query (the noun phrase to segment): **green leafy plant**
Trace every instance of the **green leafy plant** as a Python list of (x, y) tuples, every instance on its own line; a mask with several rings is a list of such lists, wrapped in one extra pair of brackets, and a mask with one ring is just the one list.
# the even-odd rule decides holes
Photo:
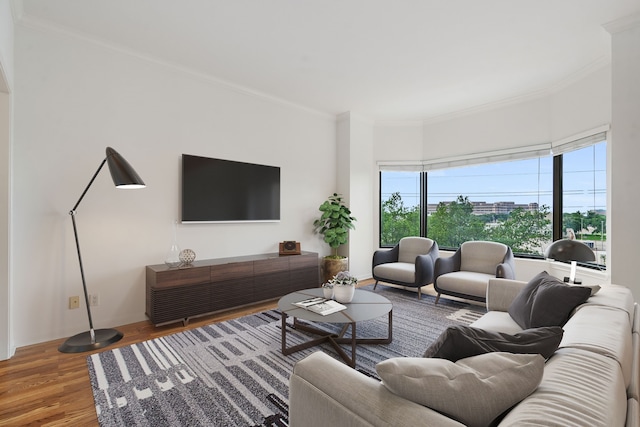
[(344, 258), (338, 255), (338, 248), (342, 245), (347, 243), (348, 239), (348, 231), (355, 228), (353, 223), (357, 220), (351, 214), (349, 209), (344, 203), (341, 195), (335, 193), (320, 205), (319, 209), (322, 213), (321, 217), (315, 220), (313, 224), (316, 232), (322, 235), (325, 242), (333, 249), (333, 253), (330, 257), (336, 259)]
[(350, 275), (349, 271), (344, 271), (338, 273), (327, 283), (328, 287), (341, 286), (353, 286), (357, 285), (358, 281), (356, 277)]

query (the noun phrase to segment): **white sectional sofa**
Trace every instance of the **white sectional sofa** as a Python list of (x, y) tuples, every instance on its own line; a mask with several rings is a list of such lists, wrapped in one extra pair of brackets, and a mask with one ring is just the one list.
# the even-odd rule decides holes
[[(640, 427), (640, 313), (628, 288), (615, 285), (602, 285), (598, 292), (574, 310), (568, 322), (563, 326), (564, 332), (560, 346), (545, 363), (541, 381), (535, 390), (511, 409), (497, 425), (504, 426), (617, 426)], [(323, 353), (317, 352), (297, 363), (290, 380), (290, 400), (289, 417), (291, 426), (459, 426), (464, 425), (441, 413), (392, 393), (381, 381), (366, 376)], [(514, 334), (522, 330), (507, 311), (512, 301), (527, 282), (504, 279), (492, 279), (487, 290), (487, 313), (471, 326), (487, 330)]]

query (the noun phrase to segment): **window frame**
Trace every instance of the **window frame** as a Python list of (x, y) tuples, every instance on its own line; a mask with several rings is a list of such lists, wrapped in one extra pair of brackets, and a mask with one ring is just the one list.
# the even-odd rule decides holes
[[(570, 151), (580, 149), (603, 142), (609, 143), (609, 135), (606, 131), (592, 134), (584, 138), (574, 140), (568, 143), (564, 141), (556, 145), (562, 148), (556, 153), (552, 153), (552, 204), (551, 208), (552, 224), (552, 241), (563, 239), (563, 161), (563, 154)], [(427, 237), (427, 207), (428, 185), (428, 171), (408, 168), (408, 170), (419, 173), (420, 187), (420, 233), (421, 237)], [(382, 209), (383, 202), (382, 197), (382, 184), (384, 169), (379, 169), (379, 183), (378, 212), (379, 216), (378, 239), (378, 247), (383, 248), (390, 248), (394, 245), (382, 245), (383, 220)], [(544, 255), (518, 253), (513, 256), (525, 259), (544, 259)], [(603, 264), (598, 264), (596, 259), (596, 263), (580, 263), (580, 265), (595, 269), (607, 268)], [(440, 247), (444, 250), (456, 250), (457, 248)]]

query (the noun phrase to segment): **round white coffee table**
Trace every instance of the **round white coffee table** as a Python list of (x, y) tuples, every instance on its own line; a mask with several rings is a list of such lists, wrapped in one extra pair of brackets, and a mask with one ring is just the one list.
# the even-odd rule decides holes
[[(322, 287), (293, 292), (284, 296), (278, 301), (278, 308), (281, 312), (282, 353), (286, 355), (324, 343), (328, 341), (348, 365), (355, 368), (356, 356), (356, 344), (389, 344), (392, 340), (392, 305), (389, 300), (377, 294), (356, 288), (352, 302), (343, 304), (348, 308), (341, 311), (324, 316), (294, 305), (292, 304), (313, 297), (323, 297)], [(386, 314), (388, 315), (388, 332), (387, 337), (379, 338), (356, 338), (356, 323), (381, 317)], [(293, 323), (290, 327), (294, 329), (318, 336), (306, 342), (289, 347), (286, 343), (286, 336), (288, 327), (287, 320), (289, 316), (293, 317)], [(342, 330), (337, 334), (331, 333), (312, 326), (309, 322), (321, 322), (343, 324)], [(351, 357), (347, 354), (339, 344), (351, 344)], [(351, 328), (351, 337), (343, 337), (349, 328)], [(301, 323), (301, 319), (307, 321)]]

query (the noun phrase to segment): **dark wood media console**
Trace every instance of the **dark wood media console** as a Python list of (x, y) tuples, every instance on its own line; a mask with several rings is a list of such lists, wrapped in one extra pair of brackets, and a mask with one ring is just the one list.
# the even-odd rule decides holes
[(282, 256), (276, 253), (196, 261), (191, 266), (182, 268), (170, 268), (163, 264), (146, 266), (146, 314), (155, 326), (178, 321), (187, 324), (191, 318), (271, 299), (275, 299), (294, 291), (309, 288), (318, 287), (320, 283), (318, 254), (313, 252), (302, 252), (302, 254)]

